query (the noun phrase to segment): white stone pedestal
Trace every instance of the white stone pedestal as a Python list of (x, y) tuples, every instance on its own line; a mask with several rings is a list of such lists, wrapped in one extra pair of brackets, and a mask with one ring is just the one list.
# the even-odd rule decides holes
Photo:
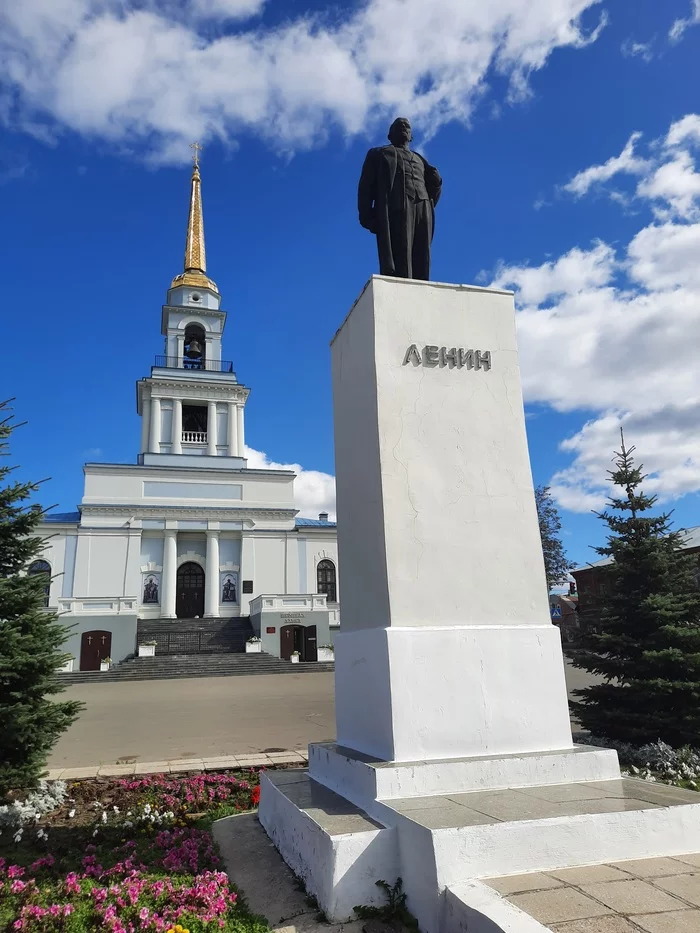
[(386, 760), (403, 761), (572, 748), (559, 632), (551, 623), (528, 452), (517, 353), (512, 292), (373, 277), (336, 335), (332, 345), (339, 559), (344, 581), (342, 630), (336, 642), (337, 743)]
[[(343, 622), (335, 643), (337, 744), (310, 745), (309, 774), (266, 775), (261, 782), (260, 821), (284, 856), (332, 919), (350, 919), (353, 905), (377, 902), (376, 880), (404, 879), (409, 905), (425, 933), (457, 933), (455, 896), (446, 922), (446, 890), (481, 877), (700, 850), (700, 807), (693, 796), (655, 796), (640, 782), (621, 781), (615, 752), (572, 745), (560, 633), (551, 623), (527, 444), (517, 353), (513, 296), (508, 291), (373, 277), (332, 341), (339, 560), (343, 578)], [(477, 931), (502, 929), (485, 916), (475, 926), (473, 905), (465, 905), (466, 926)]]

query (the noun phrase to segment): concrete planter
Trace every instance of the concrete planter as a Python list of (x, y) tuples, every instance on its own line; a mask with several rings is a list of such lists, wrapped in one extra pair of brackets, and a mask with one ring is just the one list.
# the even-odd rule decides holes
[(262, 642), (247, 642), (245, 647), (246, 653), (262, 653)]
[(156, 645), (138, 645), (138, 657), (154, 657), (155, 653)]
[(73, 672), (74, 668), (74, 660), (76, 659), (71, 658), (62, 666), (58, 670), (59, 673), (69, 673)]
[(100, 664), (100, 671), (102, 672), (106, 671), (109, 671), (110, 667), (111, 666), (109, 661), (101, 661)]
[(300, 660), (300, 656), (297, 654), (293, 654), (290, 659), (293, 664), (298, 664)]
[(331, 648), (327, 648), (319, 647), (317, 650), (317, 658), (318, 662), (334, 662), (334, 650)]

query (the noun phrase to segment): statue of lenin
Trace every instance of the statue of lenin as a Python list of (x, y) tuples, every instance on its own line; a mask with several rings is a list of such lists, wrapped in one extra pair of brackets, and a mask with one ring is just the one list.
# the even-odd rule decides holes
[(391, 145), (369, 149), (364, 163), (358, 189), (359, 224), (376, 235), (380, 262), (380, 275), (427, 280), (430, 276), (430, 256), (434, 225), (434, 208), (441, 196), (442, 180), (437, 170), (418, 154), (410, 150), (408, 146), (412, 138), (411, 124), (407, 118), (398, 118), (392, 123), (388, 136)]

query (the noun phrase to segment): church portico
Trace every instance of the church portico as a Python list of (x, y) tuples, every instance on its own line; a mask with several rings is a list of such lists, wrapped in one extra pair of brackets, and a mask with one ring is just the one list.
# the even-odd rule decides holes
[[(156, 652), (166, 649), (172, 654), (215, 650), (242, 651), (250, 634), (250, 604), (261, 592), (282, 595), (328, 593), (334, 619), (338, 615), (335, 526), (324, 513), (317, 521), (296, 518), (293, 470), (249, 469), (245, 454), (245, 407), (251, 390), (239, 382), (232, 362), (223, 358), (222, 341), (227, 318), (218, 288), (206, 272), (199, 167), (194, 165), (183, 272), (173, 277), (161, 315), (162, 355), (156, 355), (149, 375), (136, 383), (136, 407), (142, 423), (136, 463), (89, 463), (84, 466), (84, 492), (78, 512), (47, 517), (42, 533), (47, 539), (44, 572), (52, 578), (47, 590), (47, 608), (60, 609), (66, 623), (77, 627), (65, 647), (73, 656), (73, 668), (93, 669), (97, 658), (94, 633), (100, 633), (99, 649), (117, 663), (137, 652), (139, 639), (157, 638)], [(305, 653), (312, 658), (316, 637), (310, 631), (304, 643)]]

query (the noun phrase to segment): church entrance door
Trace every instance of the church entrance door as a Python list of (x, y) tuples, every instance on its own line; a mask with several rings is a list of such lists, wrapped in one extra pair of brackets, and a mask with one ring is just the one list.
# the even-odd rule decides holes
[(203, 570), (196, 562), (187, 562), (178, 569), (177, 575), (176, 598), (176, 618), (192, 619), (196, 617), (202, 618), (204, 614), (204, 589), (205, 575)]
[(108, 631), (98, 630), (83, 632), (81, 639), (80, 666), (80, 671), (100, 671), (100, 662), (110, 657), (112, 633)]
[(300, 662), (317, 661), (316, 626), (287, 625), (280, 628), (280, 657), (284, 660), (290, 660), (293, 652), (299, 652)]
[(302, 660), (309, 662), (313, 662), (317, 661), (317, 633), (316, 626), (308, 626), (304, 628), (304, 648), (302, 656)]

